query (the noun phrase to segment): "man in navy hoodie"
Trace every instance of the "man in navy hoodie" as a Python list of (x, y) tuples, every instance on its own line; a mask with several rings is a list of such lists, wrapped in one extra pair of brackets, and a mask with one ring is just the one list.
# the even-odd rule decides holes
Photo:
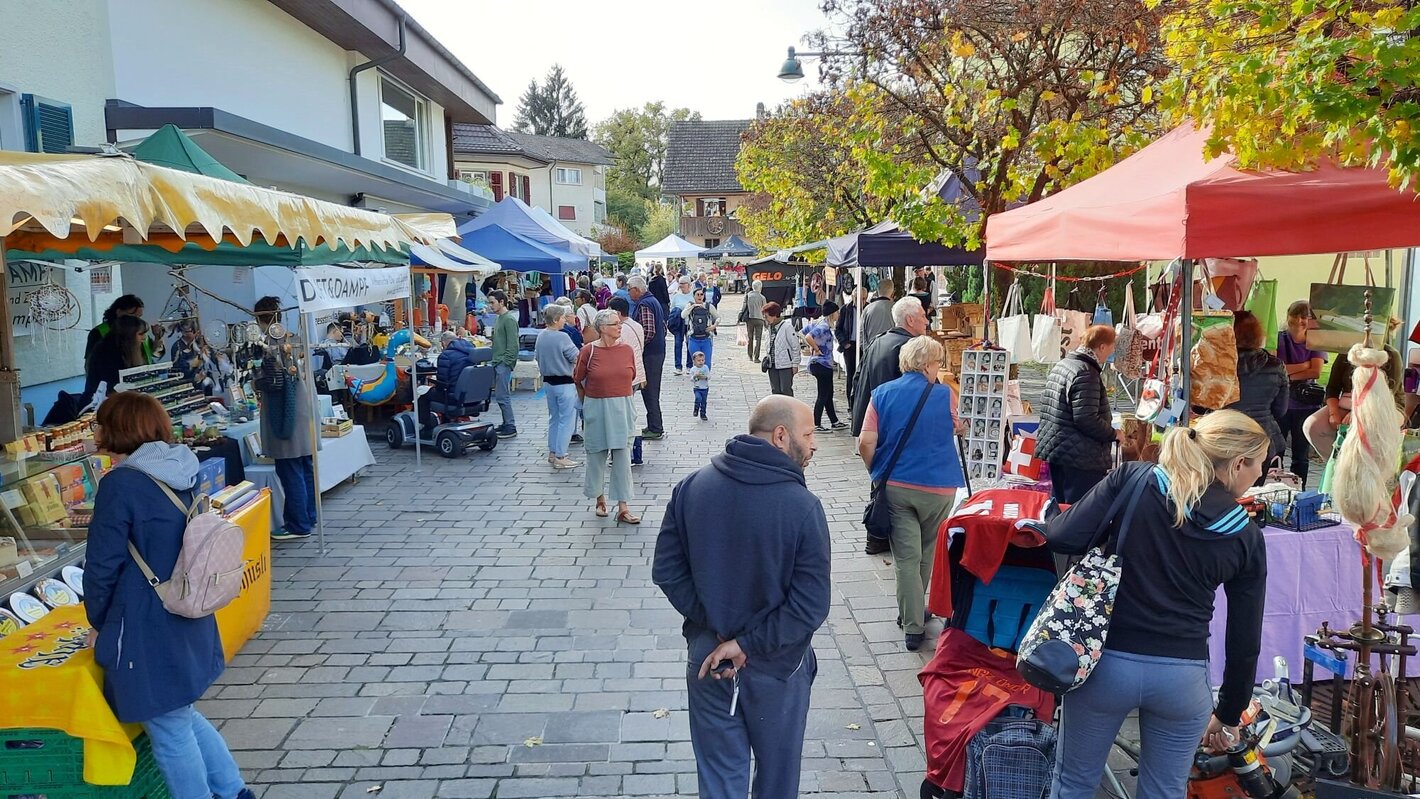
[(748, 435), (737, 435), (707, 465), (680, 482), (673, 491), (656, 545), (652, 578), (685, 619), (683, 630), (690, 651), (687, 672), (690, 725), (701, 799), (744, 799), (750, 788), (751, 752), (755, 760), (753, 798), (797, 797), (810, 688), (818, 670), (810, 639), (827, 617), (830, 600), (830, 536), (820, 500), (806, 488), (803, 470), (816, 450), (811, 408), (792, 397), (775, 395), (761, 399), (750, 416)]

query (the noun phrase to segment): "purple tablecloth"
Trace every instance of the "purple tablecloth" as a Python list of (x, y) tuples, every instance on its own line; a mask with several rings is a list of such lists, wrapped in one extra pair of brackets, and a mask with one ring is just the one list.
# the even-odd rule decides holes
[[(1257, 681), (1273, 677), (1273, 658), (1279, 654), (1286, 658), (1292, 680), (1300, 683), (1303, 663), (1302, 652), (1304, 635), (1313, 634), (1325, 620), (1334, 628), (1345, 629), (1358, 620), (1362, 601), (1362, 570), (1359, 545), (1353, 539), (1351, 526), (1342, 525), (1301, 533), (1273, 527), (1264, 528), (1268, 566), (1268, 579), (1261, 647), (1257, 673)], [(1214, 618), (1210, 628), (1210, 675), (1214, 685), (1221, 683), (1224, 662), (1223, 647), (1226, 628), (1227, 603), (1224, 592), (1219, 588)], [(1410, 676), (1420, 676), (1420, 659), (1410, 659), (1406, 666)], [(1317, 677), (1326, 678), (1330, 675), (1318, 670)]]

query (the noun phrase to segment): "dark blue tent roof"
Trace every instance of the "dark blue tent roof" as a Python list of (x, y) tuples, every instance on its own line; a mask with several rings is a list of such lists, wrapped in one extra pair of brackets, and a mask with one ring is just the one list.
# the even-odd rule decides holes
[[(890, 219), (864, 230), (831, 239), (828, 243), (828, 264), (836, 267), (957, 266), (982, 265), (985, 253), (984, 247), (973, 251), (932, 242), (920, 242)], [(944, 172), (934, 193), (944, 202), (958, 205), (967, 217), (980, 216), (980, 207), (964, 186), (960, 177), (955, 172)], [(975, 170), (968, 166), (968, 179), (975, 179)]]
[(581, 271), (587, 268), (587, 257), (540, 243), (495, 225), (461, 233), (461, 246), (501, 265), (503, 269), (522, 272), (539, 272), (550, 274)]
[(733, 235), (715, 248), (708, 249), (699, 253), (701, 259), (712, 260), (722, 258), (750, 258), (758, 254), (758, 248), (747, 242), (737, 235)]

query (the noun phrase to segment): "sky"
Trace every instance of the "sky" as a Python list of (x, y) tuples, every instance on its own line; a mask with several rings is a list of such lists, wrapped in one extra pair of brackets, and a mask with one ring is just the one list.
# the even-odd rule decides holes
[(813, 87), (816, 82), (817, 61), (804, 62), (806, 79), (790, 85), (775, 77), (790, 45), (805, 51), (801, 38), (826, 24), (815, 0), (711, 0), (705, 3), (682, 0), (613, 0), (597, 3), (580, 0), (399, 0), (400, 4), (501, 98), (496, 124), (511, 128), (520, 96), (532, 79), (542, 80), (553, 63), (561, 64), (585, 107), (589, 123), (595, 125), (616, 110), (662, 99), (670, 108), (688, 107), (708, 119), (741, 119), (753, 117), (757, 101), (770, 108)]

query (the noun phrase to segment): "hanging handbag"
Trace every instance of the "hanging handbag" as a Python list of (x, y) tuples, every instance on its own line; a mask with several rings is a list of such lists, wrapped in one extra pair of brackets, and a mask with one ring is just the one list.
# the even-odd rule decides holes
[(1376, 286), (1368, 258), (1365, 259), (1366, 285), (1345, 285), (1344, 281), (1348, 258), (1346, 253), (1339, 253), (1336, 257), (1327, 283), (1312, 283), (1309, 299), (1317, 327), (1308, 330), (1306, 342), (1308, 348), (1325, 352), (1346, 353), (1354, 345), (1362, 342), (1366, 331), (1364, 319), (1368, 291), (1369, 292), (1373, 318), (1370, 329), (1375, 340), (1385, 340), (1394, 311), (1397, 289)]
[(1055, 285), (1052, 267), (1052, 279), (1044, 295), (1040, 313), (1034, 315), (1032, 322), (1032, 334), (1031, 341), (1034, 361), (1044, 364), (1054, 364), (1062, 359), (1060, 320), (1055, 315), (1056, 310), (1054, 296)]
[(916, 405), (904, 431), (895, 448), (881, 480), (875, 481), (871, 488), (870, 499), (865, 508), (863, 516), (863, 524), (869, 536), (879, 539), (887, 539), (891, 537), (892, 527), (891, 512), (886, 493), (887, 483), (925, 405), (935, 385), (929, 382)]
[(1121, 322), (1117, 327), (1115, 366), (1125, 379), (1136, 380), (1141, 377), (1145, 363), (1144, 354), (1146, 341), (1136, 328), (1138, 323), (1131, 280), (1127, 286)]
[(1022, 291), (1020, 281), (1016, 280), (1009, 286), (1003, 306), (1002, 317), (996, 321), (999, 335), (999, 345), (1007, 351), (1012, 363), (1028, 362), (1034, 358), (1030, 327), (1031, 317), (1024, 312), (1021, 297)]
[[(1102, 656), (1123, 566), (1121, 552), (1140, 497), (1151, 480), (1154, 467), (1140, 467), (1131, 477), (1100, 521), (1085, 556), (1065, 573), (1026, 632), (1017, 656), (1017, 671), (1029, 684), (1058, 696), (1076, 689), (1086, 681)], [(1105, 535), (1127, 501), (1127, 506), (1119, 525), (1114, 545), (1106, 552)]]

